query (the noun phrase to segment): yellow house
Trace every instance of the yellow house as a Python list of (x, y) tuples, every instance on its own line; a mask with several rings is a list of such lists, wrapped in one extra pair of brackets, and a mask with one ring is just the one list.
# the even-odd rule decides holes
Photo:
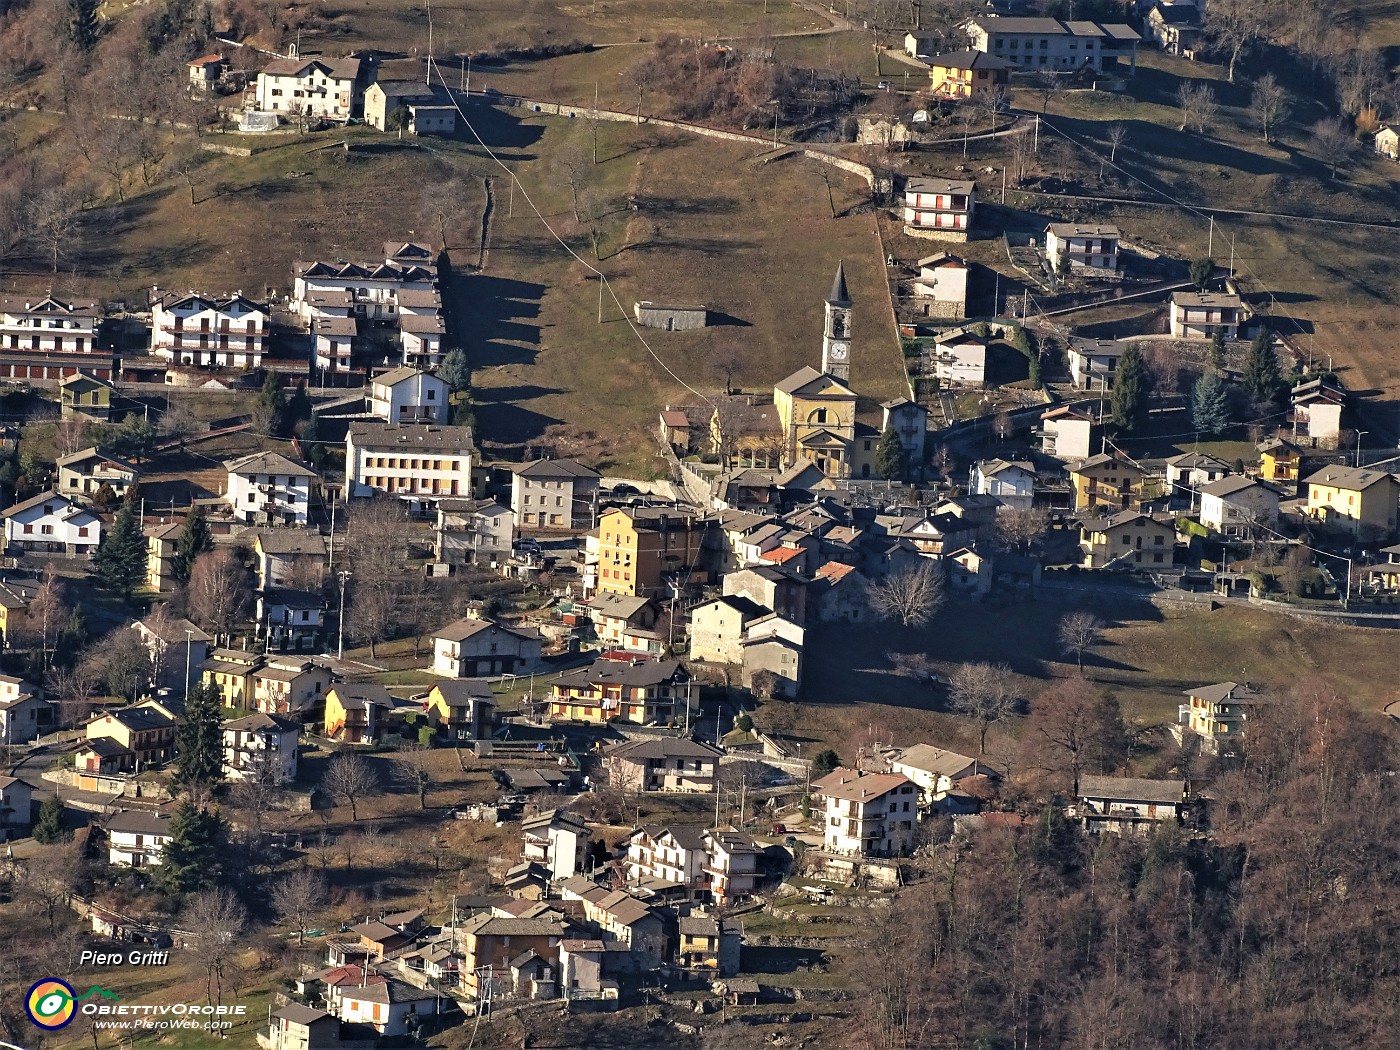
[(349, 744), (372, 744), (377, 740), (382, 728), (383, 714), (392, 710), (395, 705), (393, 698), (383, 686), (371, 683), (336, 683), (326, 692), (324, 726), (325, 736)]
[(552, 683), (549, 704), (549, 721), (579, 721), (599, 726), (618, 719), (645, 725), (664, 722), (693, 708), (693, 680), (677, 660), (652, 660), (629, 662), (600, 659), (588, 667), (565, 673)]
[(703, 540), (711, 521), (668, 509), (646, 508), (617, 508), (603, 515), (598, 524), (598, 590), (602, 592), (654, 598), (667, 593), (666, 580), (667, 575), (687, 577), (696, 570), (701, 560)]
[(1164, 521), (1134, 510), (1125, 510), (1106, 518), (1086, 518), (1080, 521), (1082, 567), (1090, 569), (1151, 567), (1168, 567), (1172, 566), (1175, 543), (1175, 527), (1170, 520)]
[(1210, 753), (1216, 753), (1221, 743), (1231, 741), (1241, 736), (1252, 709), (1264, 701), (1259, 693), (1250, 685), (1227, 682), (1184, 690), (1189, 702), (1179, 707), (1179, 722), (1202, 739), (1202, 747)]
[(215, 649), (202, 666), (202, 680), (205, 685), (214, 685), (219, 689), (223, 703), (227, 706), (241, 708), (251, 708), (254, 695), (253, 673), (263, 664), (261, 654), (244, 650)]
[(811, 462), (826, 476), (832, 478), (852, 477), (855, 454), (857, 396), (851, 389), (835, 377), (806, 366), (777, 385), (774, 391), (774, 401), (783, 435), (785, 462), (790, 467), (802, 459)]
[(96, 714), (86, 725), (86, 739), (90, 741), (105, 739), (111, 740), (134, 754), (141, 766), (166, 760), (173, 756), (177, 725), (177, 721), (171, 712), (156, 701), (150, 700), (134, 706)]
[(64, 378), (60, 384), (61, 413), (64, 418), (79, 415), (110, 422), (113, 385), (80, 370)]
[(12, 631), (21, 631), (25, 624), (25, 613), (36, 592), (38, 584), (30, 581), (16, 580), (2, 580), (0, 584), (0, 641), (7, 647), (13, 644)]
[(988, 98), (1000, 91), (1008, 91), (1011, 64), (993, 55), (972, 49), (934, 56), (930, 61), (931, 92), (936, 97), (953, 99)]
[(1308, 489), (1306, 513), (1309, 517), (1357, 536), (1367, 534), (1378, 536), (1394, 534), (1397, 524), (1397, 505), (1400, 501), (1400, 479), (1385, 471), (1332, 464), (1306, 478)]
[(1261, 456), (1261, 480), (1272, 482), (1294, 483), (1298, 482), (1301, 457), (1301, 450), (1295, 445), (1280, 438), (1274, 438), (1258, 446)]
[(1145, 472), (1133, 463), (1116, 455), (1102, 454), (1091, 457), (1069, 472), (1075, 495), (1074, 510), (1102, 508), (1113, 510), (1135, 509), (1142, 504)]
[(477, 740), (489, 736), (496, 702), (490, 682), (484, 679), (452, 679), (435, 684), (422, 700), (423, 708), (428, 720), (442, 735), (451, 740)]

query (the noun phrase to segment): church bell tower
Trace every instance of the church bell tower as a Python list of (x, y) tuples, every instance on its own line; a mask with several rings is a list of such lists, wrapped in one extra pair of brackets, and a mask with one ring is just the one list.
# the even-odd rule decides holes
[(853, 305), (848, 290), (842, 261), (838, 265), (830, 292), (825, 302), (825, 321), (822, 348), (821, 371), (838, 379), (845, 384), (850, 383), (850, 367), (852, 312)]

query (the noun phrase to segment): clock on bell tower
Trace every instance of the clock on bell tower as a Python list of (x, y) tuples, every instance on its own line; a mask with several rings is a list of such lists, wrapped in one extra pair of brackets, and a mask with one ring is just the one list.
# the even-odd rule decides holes
[(852, 304), (847, 287), (843, 260), (838, 266), (830, 292), (825, 302), (825, 320), (822, 349), (821, 371), (834, 377), (845, 383), (849, 383), (852, 327)]

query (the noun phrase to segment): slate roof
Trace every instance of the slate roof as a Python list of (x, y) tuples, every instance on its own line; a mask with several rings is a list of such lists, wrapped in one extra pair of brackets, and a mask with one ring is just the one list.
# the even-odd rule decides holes
[(1083, 775), (1080, 782), (1080, 796), (1084, 798), (1104, 798), (1167, 804), (1183, 802), (1185, 785), (1183, 780), (1168, 780), (1112, 777), (1108, 776)]

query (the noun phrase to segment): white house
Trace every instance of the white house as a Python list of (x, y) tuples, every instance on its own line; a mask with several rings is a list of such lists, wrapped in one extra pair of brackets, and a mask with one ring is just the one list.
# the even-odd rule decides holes
[(934, 374), (944, 386), (982, 388), (985, 384), (985, 373), (988, 342), (968, 332), (959, 331), (940, 335), (935, 341), (935, 345), (930, 354)]
[(102, 538), (102, 523), (99, 517), (62, 495), (51, 490), (9, 507), (3, 514), (7, 547), (27, 552), (79, 555), (92, 555), (100, 545)]
[(1086, 459), (1093, 455), (1094, 433), (1095, 423), (1090, 416), (1072, 406), (1061, 406), (1042, 413), (1041, 448), (1044, 453), (1065, 462)]
[(822, 801), (823, 825), (823, 849), (829, 853), (872, 856), (902, 856), (912, 850), (914, 825), (918, 818), (919, 788), (901, 774), (869, 773), (842, 767), (812, 784), (812, 794)]
[(1136, 46), (1141, 38), (1130, 26), (1118, 23), (1099, 24), (1087, 21), (1064, 21), (1053, 18), (986, 15), (971, 19), (965, 26), (972, 48), (1005, 60), (1021, 71), (1044, 70), (1059, 72), (1071, 72), (1086, 68), (1096, 73), (1115, 67), (1121, 59), (1127, 59), (1135, 68)]
[(1239, 327), (1245, 318), (1244, 306), (1241, 298), (1234, 294), (1214, 292), (1176, 292), (1171, 296), (1170, 333), (1174, 338), (1211, 340), (1217, 333), (1227, 340), (1236, 339)]
[(928, 410), (917, 402), (901, 397), (882, 404), (882, 431), (893, 429), (898, 436), (907, 463), (916, 468), (923, 464), (927, 440), (928, 426)]
[(434, 368), (441, 363), (444, 352), (442, 344), (445, 336), (445, 323), (440, 313), (414, 312), (402, 309), (399, 315), (403, 366), (419, 368)]
[(524, 821), (522, 825), (523, 860), (539, 863), (550, 870), (554, 881), (562, 881), (582, 872), (589, 842), (588, 828), (583, 820), (571, 813), (557, 809), (546, 811)]
[(1182, 490), (1195, 491), (1230, 474), (1232, 468), (1220, 459), (1205, 453), (1189, 452), (1165, 460), (1167, 483), (1173, 494), (1180, 495)]
[(506, 563), (511, 557), (514, 538), (513, 517), (511, 511), (493, 499), (476, 500), (466, 499), (444, 499), (437, 502), (437, 518), (435, 528), (435, 558), (438, 562), (454, 565), (480, 565), (490, 568), (496, 568)]
[(475, 678), (509, 674), (530, 673), (538, 668), (542, 645), (540, 633), (532, 628), (509, 627), (484, 619), (463, 619), (450, 624), (434, 633), (433, 673), (450, 678)]
[(976, 759), (928, 744), (917, 744), (902, 750), (890, 765), (891, 772), (906, 777), (920, 789), (924, 804), (934, 803), (954, 787), (958, 781), (988, 771)]
[(309, 522), (311, 485), (317, 474), (304, 465), (274, 452), (263, 452), (242, 457), (225, 464), (228, 480), (226, 500), (233, 510), (235, 518), (248, 524), (277, 524), (306, 526)]
[(43, 697), (43, 690), (28, 681), (10, 675), (0, 675), (0, 744), (23, 744), (52, 729), (54, 721), (53, 705)]
[(1320, 377), (1300, 383), (1293, 388), (1290, 395), (1294, 438), (1306, 438), (1313, 447), (1337, 448), (1341, 435), (1343, 413), (1346, 407), (1346, 392), (1334, 378)]
[(100, 450), (96, 447), (89, 448), (58, 457), (56, 463), (59, 475), (59, 491), (72, 495), (92, 496), (105, 484), (117, 497), (123, 497), (129, 488), (139, 480), (139, 469), (125, 460)]
[(536, 460), (516, 468), (513, 475), (511, 504), (517, 529), (559, 530), (564, 529), (587, 529), (594, 525), (601, 476), (598, 472), (572, 459)]
[(0, 296), (0, 349), (77, 353), (92, 353), (97, 351), (97, 331), (103, 314), (96, 301), (62, 300), (51, 295), (30, 296), (16, 295)]
[(975, 182), (968, 180), (952, 180), (939, 178), (911, 177), (906, 180), (902, 211), (906, 234), (935, 239), (966, 241), (971, 228), (975, 209)]
[[(432, 1017), (441, 1007), (436, 993), (391, 978), (381, 983), (358, 985), (348, 982), (340, 985), (334, 1003), (336, 1015), (345, 1023), (369, 1025), (381, 1036), (387, 1038), (403, 1038), (416, 1029), (416, 1022), (411, 1027), (409, 1017)], [(324, 1044), (333, 1047), (341, 1044), (337, 1035), (336, 1043)], [(312, 1044), (308, 1050), (323, 1044)]]
[(258, 628), (266, 630), (265, 643), (268, 648), (278, 650), (314, 650), (325, 626), (326, 603), (317, 592), (289, 587), (268, 587), (257, 593), (255, 615)]
[(1230, 535), (1245, 535), (1255, 524), (1270, 527), (1277, 523), (1279, 511), (1279, 494), (1274, 488), (1254, 479), (1237, 475), (1230, 475), (1205, 485), (1199, 490), (1201, 498), (1200, 515), (1201, 524), (1215, 532)]
[(154, 289), (150, 300), (152, 315), (151, 351), (154, 355), (175, 363), (200, 367), (251, 369), (260, 367), (270, 326), (270, 316), (266, 307), (250, 300), (240, 292), (226, 298), (207, 297), (197, 294), (175, 295)]
[(923, 316), (958, 319), (965, 317), (970, 268), (965, 260), (946, 252), (941, 252), (918, 260), (919, 274), (912, 285), (915, 306), (922, 307)]
[(1028, 509), (1032, 506), (1037, 477), (1034, 465), (1027, 461), (1007, 461), (1000, 459), (978, 461), (970, 469), (970, 490), (973, 494), (995, 496), (1003, 505), (1017, 509)]
[(1110, 392), (1114, 385), (1114, 377), (1122, 354), (1127, 350), (1128, 342), (1119, 340), (1071, 337), (1068, 341), (1066, 354), (1072, 379), (1077, 389)]
[(313, 351), (315, 367), (324, 373), (349, 370), (359, 337), (359, 321), (348, 313), (343, 314), (329, 313), (319, 313), (311, 318), (308, 324), (314, 343)]
[(450, 386), (435, 375), (416, 368), (400, 367), (375, 376), (371, 381), (370, 409), (373, 415), (389, 423), (450, 423), (449, 401)]
[(1085, 775), (1080, 780), (1077, 814), (1089, 835), (1105, 832), (1135, 835), (1150, 835), (1155, 827), (1165, 822), (1175, 822), (1181, 817), (1184, 806), (1186, 786), (1183, 780), (1127, 778)]
[(706, 884), (705, 866), (709, 858), (702, 825), (671, 824), (667, 825), (645, 825), (630, 834), (624, 866), (627, 886), (644, 886), (658, 883), (686, 887), (696, 896), (703, 895)]
[(1118, 269), (1120, 231), (1116, 226), (1095, 224), (1063, 223), (1050, 223), (1046, 229), (1046, 258), (1057, 272), (1062, 272), (1067, 265), (1071, 272), (1083, 271), (1116, 273)]
[(201, 673), (201, 667), (208, 657), (211, 636), (186, 618), (148, 616), (132, 625), (144, 644), (150, 656), (154, 681), (161, 687), (183, 689), (185, 685), (197, 681)]
[(472, 495), (472, 463), (474, 452), (471, 427), (462, 426), (369, 422), (350, 424), (346, 440), (346, 499), (369, 497), (380, 491), (408, 502), (411, 512), (422, 514), (430, 513), (439, 499), (445, 497), (466, 497)]
[(298, 767), (298, 740), (302, 724), (290, 719), (260, 712), (247, 715), (224, 723), (222, 730), (224, 777), (230, 781), (249, 780), (282, 785), (295, 779)]
[(169, 817), (141, 811), (122, 811), (111, 816), (104, 824), (108, 839), (108, 860), (111, 865), (133, 867), (141, 867), (159, 864), (164, 847), (173, 839), (169, 829)]
[(29, 835), (32, 828), (32, 788), (28, 783), (11, 776), (0, 775), (0, 840), (7, 840), (11, 837), (21, 837)]
[(294, 52), (290, 57), (275, 59), (258, 74), (256, 85), (256, 105), (258, 110), (290, 117), (302, 116), (344, 121), (355, 115), (363, 100), (360, 88), (361, 60), (357, 58), (329, 59), (297, 57)]

